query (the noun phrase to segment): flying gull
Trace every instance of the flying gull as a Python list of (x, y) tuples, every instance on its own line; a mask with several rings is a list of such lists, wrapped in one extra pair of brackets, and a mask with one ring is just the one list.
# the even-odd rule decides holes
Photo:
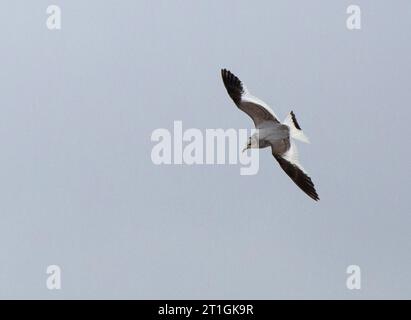
[(282, 124), (278, 118), (267, 104), (255, 97), (251, 95), (244, 85), (236, 76), (226, 69), (222, 69), (221, 73), (223, 81), (229, 95), (232, 99), (239, 109), (243, 111), (251, 117), (257, 130), (248, 140), (247, 144), (243, 151), (252, 148), (262, 148), (271, 147), (272, 153), (275, 158), (286, 173), (295, 183), (300, 188), (310, 197), (316, 201), (320, 199), (312, 181), (298, 161), (298, 154), (296, 146), (293, 139), (299, 140), (306, 143), (309, 143), (308, 139), (304, 134), (296, 119), (294, 112), (290, 112)]

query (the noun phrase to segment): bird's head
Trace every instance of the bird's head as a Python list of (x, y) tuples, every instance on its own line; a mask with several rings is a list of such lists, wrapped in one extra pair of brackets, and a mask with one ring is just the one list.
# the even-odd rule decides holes
[(249, 149), (254, 148), (258, 148), (258, 141), (256, 141), (256, 139), (252, 136), (248, 138), (246, 146), (243, 148), (242, 152), (243, 152)]
[(250, 148), (251, 148), (251, 143), (250, 138), (249, 138), (247, 143), (245, 147), (243, 148), (242, 152), (244, 152)]

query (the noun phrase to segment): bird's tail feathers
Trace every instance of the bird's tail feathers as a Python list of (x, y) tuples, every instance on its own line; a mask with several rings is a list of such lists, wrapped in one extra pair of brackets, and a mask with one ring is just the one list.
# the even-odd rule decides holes
[(305, 143), (310, 143), (309, 139), (308, 138), (301, 129), (301, 128), (298, 123), (294, 113), (292, 110), (287, 116), (285, 120), (284, 119), (284, 124), (288, 126), (290, 129), (290, 136), (295, 139), (301, 141)]

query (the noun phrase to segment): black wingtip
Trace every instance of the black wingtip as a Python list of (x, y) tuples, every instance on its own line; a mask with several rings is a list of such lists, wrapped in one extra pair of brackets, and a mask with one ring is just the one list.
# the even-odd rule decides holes
[(315, 201), (319, 201), (320, 199), (318, 195), (313, 182), (311, 178), (303, 171), (299, 167), (285, 159), (281, 156), (277, 155), (273, 155), (279, 163), (281, 167), (285, 172), (294, 182), (298, 187), (312, 199)]
[(301, 128), (298, 122), (297, 121), (296, 117), (293, 111), (290, 112), (292, 119), (292, 120), (294, 124), (295, 127), (299, 130), (301, 130)]
[(221, 69), (221, 74), (224, 85), (226, 88), (228, 93), (233, 100), (237, 105), (240, 103), (242, 94), (244, 93), (244, 91), (242, 83), (239, 79), (238, 77), (237, 77), (227, 69)]
[(221, 75), (223, 79), (226, 78), (227, 78), (228, 74), (230, 74), (232, 73), (228, 70), (224, 68), (222, 69), (221, 70)]

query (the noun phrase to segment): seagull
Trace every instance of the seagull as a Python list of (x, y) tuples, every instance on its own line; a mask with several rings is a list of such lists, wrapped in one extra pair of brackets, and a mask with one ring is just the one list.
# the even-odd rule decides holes
[(240, 110), (241, 110), (251, 117), (257, 130), (248, 140), (243, 152), (251, 148), (262, 148), (271, 147), (272, 154), (286, 174), (293, 180), (295, 184), (311, 198), (317, 202), (319, 198), (311, 179), (300, 164), (298, 158), (298, 152), (293, 139), (308, 143), (310, 142), (301, 129), (299, 124), (293, 111), (289, 113), (282, 124), (278, 118), (266, 103), (251, 95), (243, 83), (232, 73), (228, 70), (222, 68), (221, 73), (223, 82), (228, 94)]

